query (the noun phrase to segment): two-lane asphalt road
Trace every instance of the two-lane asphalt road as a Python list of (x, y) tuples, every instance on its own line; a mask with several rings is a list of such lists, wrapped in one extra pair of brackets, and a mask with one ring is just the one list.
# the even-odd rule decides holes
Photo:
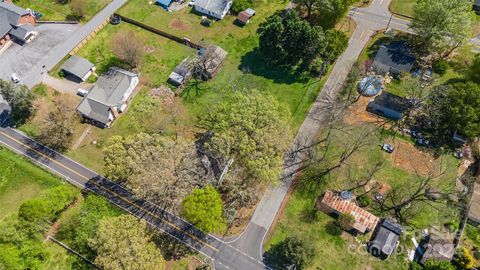
[(0, 144), (30, 159), (41, 166), (65, 179), (75, 185), (105, 197), (112, 203), (123, 209), (127, 212), (147, 222), (152, 226), (167, 234), (195, 250), (212, 259), (217, 267), (217, 269), (256, 270), (269, 269), (261, 261), (249, 255), (228, 243), (209, 234), (204, 233), (180, 217), (171, 213), (152, 203), (137, 197), (123, 187), (107, 179), (84, 166), (44, 146), (15, 129), (7, 128), (0, 128)]

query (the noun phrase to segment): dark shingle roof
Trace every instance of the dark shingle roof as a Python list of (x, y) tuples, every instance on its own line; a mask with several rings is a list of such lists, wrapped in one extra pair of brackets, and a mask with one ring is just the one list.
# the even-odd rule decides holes
[(81, 79), (83, 79), (87, 73), (91, 71), (91, 70), (94, 66), (94, 64), (83, 58), (75, 55), (73, 55), (62, 65), (61, 69), (66, 72), (71, 74)]
[(31, 13), (30, 12), (22, 8), (10, 3), (4, 2), (0, 2), (0, 13), (6, 13), (10, 24), (14, 26), (16, 26), (21, 16), (27, 15)]
[(28, 34), (34, 31), (34, 27), (30, 24), (26, 24), (24, 25), (18, 26), (13, 28), (10, 32), (10, 34), (21, 40), (25, 40)]
[(393, 252), (397, 244), (400, 235), (402, 234), (403, 230), (400, 224), (394, 222), (387, 219), (382, 222), (382, 223), (376, 231), (373, 240), (369, 244), (371, 253), (374, 248), (376, 252), (380, 252), (382, 254), (375, 254), (381, 256), (390, 256)]
[(376, 70), (380, 72), (387, 73), (385, 72), (397, 73), (408, 72), (412, 69), (415, 62), (415, 58), (413, 54), (411, 46), (405, 42), (401, 41), (393, 41), (386, 45), (382, 45), (376, 55), (374, 61), (373, 65)]

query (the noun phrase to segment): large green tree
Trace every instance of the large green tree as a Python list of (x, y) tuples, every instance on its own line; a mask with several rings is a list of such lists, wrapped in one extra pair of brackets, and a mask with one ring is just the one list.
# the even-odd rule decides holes
[(449, 85), (444, 85), (436, 88), (430, 95), (428, 101), (428, 115), (432, 124), (432, 128), (439, 136), (447, 134), (456, 130), (470, 138), (480, 136), (480, 85), (470, 82), (465, 83), (457, 83)]
[(16, 85), (10, 82), (6, 81), (0, 80), (0, 93), (3, 97), (9, 104), (11, 108), (11, 119), (14, 124), (23, 124), (33, 115), (35, 111), (33, 103), (35, 96), (26, 86), (22, 85)]
[(267, 251), (266, 255), (266, 259), (267, 263), (275, 269), (281, 270), (296, 269), (300, 270), (303, 269), (311, 263), (314, 255), (315, 254), (315, 250), (311, 242), (304, 240), (294, 236), (290, 236), (283, 241), (273, 246)]
[(176, 139), (166, 136), (155, 134), (139, 133), (125, 137), (114, 136), (109, 139), (104, 149), (105, 159), (105, 172), (108, 177), (116, 181), (126, 181), (128, 188), (135, 193), (164, 207), (174, 209), (181, 201), (184, 197), (192, 191), (194, 187), (199, 186), (205, 181), (201, 162), (197, 159), (195, 149), (193, 145), (188, 143), (180, 138)]
[(321, 26), (325, 28), (333, 28), (338, 21), (342, 18), (349, 9), (350, 5), (352, 5), (356, 0), (317, 0), (316, 6), (316, 19)]
[(202, 189), (196, 189), (182, 201), (182, 213), (184, 217), (195, 225), (200, 229), (206, 232), (218, 232), (225, 228), (222, 215), (223, 209), (223, 204), (219, 193), (213, 186), (209, 185)]
[(290, 136), (289, 125), (287, 121), (288, 113), (283, 109), (275, 98), (263, 94), (258, 91), (252, 91), (231, 93), (222, 101), (210, 107), (200, 118), (198, 122), (200, 126), (207, 130), (213, 131), (214, 135), (207, 143), (207, 149), (225, 160), (233, 159), (235, 168), (243, 170), (245, 179), (253, 179), (267, 181), (274, 181), (278, 179), (284, 155), (288, 149)]
[(472, 19), (472, 2), (469, 0), (419, 0), (414, 7), (414, 16), (411, 27), (417, 34), (421, 48), (426, 51), (437, 54), (441, 57), (447, 56), (456, 48), (460, 46), (463, 42), (467, 40), (471, 33)]
[(270, 17), (264, 22), (260, 26), (257, 30), (260, 36), (259, 47), (260, 51), (268, 63), (284, 65), (290, 67), (298, 67), (305, 68), (309, 67), (311, 62), (317, 58), (323, 50), (324, 46), (324, 35), (323, 30), (319, 27), (313, 27), (307, 22), (301, 19), (297, 12), (293, 10), (278, 12)]
[(94, 262), (104, 269), (111, 270), (144, 270), (156, 269), (161, 270), (165, 268), (165, 262), (161, 253), (152, 240), (152, 236), (148, 229), (147, 224), (143, 221), (138, 221), (135, 217), (128, 215), (121, 216), (103, 219), (100, 223), (95, 237), (89, 240), (90, 246), (98, 253)]

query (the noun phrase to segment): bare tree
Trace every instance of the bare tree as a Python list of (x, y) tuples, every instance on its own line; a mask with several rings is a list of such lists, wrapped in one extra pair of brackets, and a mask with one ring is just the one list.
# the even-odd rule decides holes
[(132, 68), (137, 67), (141, 60), (143, 53), (142, 43), (138, 35), (131, 31), (126, 31), (124, 32), (119, 32), (115, 34), (112, 38), (111, 43), (111, 47), (112, 51), (119, 59), (123, 61), (127, 64)]

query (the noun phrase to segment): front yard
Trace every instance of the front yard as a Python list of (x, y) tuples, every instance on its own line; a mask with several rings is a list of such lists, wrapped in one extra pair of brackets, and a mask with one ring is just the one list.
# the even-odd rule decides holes
[[(63, 21), (74, 20), (75, 18), (72, 14), (70, 6), (69, 1), (53, 0), (37, 0), (33, 1), (27, 0), (13, 0), (14, 4), (25, 9), (29, 8), (44, 15), (39, 20), (56, 21)], [(108, 4), (111, 0), (86, 0), (86, 14), (81, 20), (86, 22)]]

